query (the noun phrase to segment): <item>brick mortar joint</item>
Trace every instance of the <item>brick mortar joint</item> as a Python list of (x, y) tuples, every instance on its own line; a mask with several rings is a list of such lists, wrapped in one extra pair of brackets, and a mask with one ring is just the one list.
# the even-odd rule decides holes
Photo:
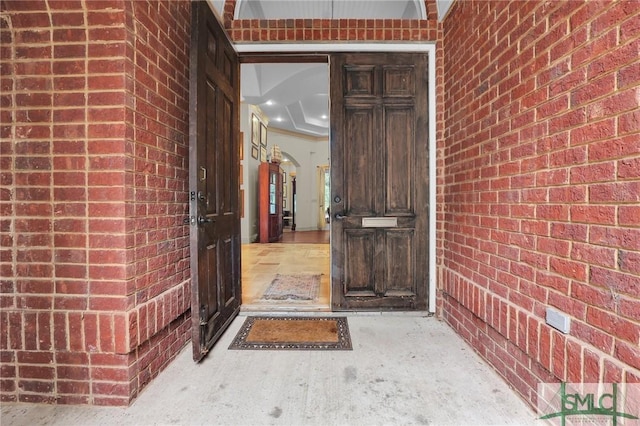
[[(604, 361), (608, 361), (624, 370), (628, 371), (636, 375), (640, 375), (640, 370), (618, 359), (585, 341), (579, 339), (572, 335), (560, 333), (565, 338), (567, 343), (571, 342), (576, 344), (583, 349), (587, 349), (596, 354), (600, 358), (599, 365), (600, 369), (604, 365)], [(504, 335), (490, 324), (479, 317), (466, 305), (462, 301), (457, 299), (443, 288), (441, 292), (444, 296), (448, 296), (472, 315), (482, 321), (482, 323), (493, 330), (507, 341), (510, 342), (521, 351), (532, 361), (537, 363), (542, 366), (536, 359), (531, 357), (529, 353), (523, 350), (507, 336)], [(527, 311), (510, 301), (496, 294), (492, 295), (509, 306), (515, 308), (516, 313), (524, 313), (527, 319), (532, 318), (538, 321), (542, 325), (546, 325), (544, 319), (538, 317)], [(475, 283), (446, 266), (442, 266), (444, 272), (450, 272), (472, 285), (478, 287)], [(493, 341), (488, 334), (478, 330), (489, 337)], [(443, 318), (446, 318), (446, 314), (443, 314)]]
[[(170, 288), (141, 304), (139, 304), (124, 312), (127, 323), (127, 333), (130, 334), (130, 315), (135, 313), (137, 317), (137, 327), (140, 328), (140, 313), (142, 309), (146, 308), (148, 313), (150, 306), (154, 305), (157, 311), (158, 301), (166, 297), (170, 299), (177, 293), (182, 294), (184, 300), (184, 296), (190, 291), (190, 286), (191, 280), (187, 279), (177, 285)], [(188, 298), (187, 302), (182, 301), (187, 307), (181, 312), (176, 312), (176, 316), (173, 318), (163, 318), (161, 325), (154, 334), (147, 334), (147, 336), (144, 340), (140, 339), (140, 333), (138, 332), (138, 338), (137, 347), (141, 346), (144, 343), (149, 341), (164, 330), (174, 321), (184, 315), (191, 309), (190, 298)], [(129, 350), (130, 352), (134, 350), (131, 346), (130, 336), (128, 336), (129, 345)], [(164, 309), (167, 310), (169, 305), (165, 305)], [(147, 323), (148, 330), (152, 326)]]

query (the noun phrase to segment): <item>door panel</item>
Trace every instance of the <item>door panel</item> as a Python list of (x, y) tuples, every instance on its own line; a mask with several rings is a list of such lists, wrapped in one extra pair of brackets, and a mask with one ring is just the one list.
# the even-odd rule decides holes
[(344, 142), (348, 145), (345, 149), (344, 155), (346, 164), (351, 165), (344, 170), (344, 179), (351, 183), (346, 189), (348, 192), (345, 198), (346, 208), (351, 212), (356, 214), (371, 215), (375, 210), (375, 194), (373, 190), (376, 181), (375, 168), (371, 167), (369, 159), (375, 155), (373, 141), (373, 125), (375, 120), (373, 108), (346, 108), (344, 117), (347, 134)]
[(391, 65), (386, 66), (382, 66), (383, 74), (383, 96), (387, 97), (391, 97), (395, 96), (400, 97), (412, 97), (415, 91), (415, 68), (411, 65), (405, 66)]
[(193, 2), (190, 83), (190, 225), (190, 247), (192, 278), (192, 333), (193, 355), (195, 360), (201, 360), (239, 311), (240, 303), (240, 230), (238, 169), (239, 165), (239, 65), (236, 54), (221, 27), (211, 11), (207, 2)]
[(410, 158), (414, 157), (415, 147), (415, 138), (413, 132), (414, 117), (412, 108), (402, 107), (385, 107), (384, 118), (386, 148), (385, 146), (386, 192), (385, 215), (391, 216), (412, 214), (414, 208), (412, 195), (415, 189), (413, 177), (414, 169)]
[(414, 245), (414, 232), (411, 230), (390, 230), (385, 232), (385, 249), (387, 253), (393, 253), (393, 255), (386, 258), (386, 281), (388, 284), (385, 289), (385, 296), (415, 296), (415, 282), (413, 278), (416, 272), (414, 255), (416, 251)]
[(375, 296), (374, 281), (374, 272), (366, 266), (373, 264), (374, 260), (375, 237), (375, 233), (370, 230), (347, 230), (344, 235), (345, 241), (345, 248), (349, 255), (345, 259), (345, 284), (346, 294), (353, 296), (357, 295), (362, 296)]
[(331, 118), (332, 226), (332, 304), (334, 310), (422, 310), (427, 308), (428, 276), (428, 191), (427, 58), (425, 54), (401, 53), (348, 53), (331, 55)]

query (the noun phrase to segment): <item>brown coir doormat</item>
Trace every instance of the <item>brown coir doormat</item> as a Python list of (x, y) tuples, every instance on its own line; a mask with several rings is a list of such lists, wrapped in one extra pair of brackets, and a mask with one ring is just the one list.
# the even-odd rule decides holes
[(249, 316), (246, 320), (228, 349), (279, 350), (351, 350), (352, 346), (346, 317), (271, 317)]

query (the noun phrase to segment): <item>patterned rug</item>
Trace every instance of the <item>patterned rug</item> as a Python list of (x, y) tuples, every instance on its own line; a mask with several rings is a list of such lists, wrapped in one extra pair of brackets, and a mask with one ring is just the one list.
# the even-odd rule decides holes
[(286, 275), (276, 274), (276, 278), (272, 281), (260, 300), (265, 301), (286, 301), (290, 302), (301, 301), (312, 301), (318, 298), (320, 282), (320, 274), (290, 274)]
[(251, 316), (247, 318), (228, 349), (255, 350), (352, 350), (352, 345), (346, 317), (258, 317)]

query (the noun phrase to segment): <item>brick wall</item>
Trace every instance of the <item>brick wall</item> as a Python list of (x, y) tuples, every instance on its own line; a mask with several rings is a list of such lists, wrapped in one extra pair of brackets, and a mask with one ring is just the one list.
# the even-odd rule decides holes
[[(1, 272), (0, 401), (126, 405), (182, 348), (190, 336), (188, 230), (181, 222), (187, 214), (188, 86), (189, 2), (114, 1), (110, 2), (2, 1), (0, 23), (2, 70), (1, 182), (0, 263)], [(235, 42), (404, 41), (438, 41), (442, 35), (433, 0), (427, 2), (428, 20), (322, 20), (232, 21), (236, 1), (226, 0), (225, 24)], [(439, 100), (444, 97), (439, 83)]]
[(190, 11), (188, 2), (113, 2), (3, 1), (0, 28), (2, 61), (1, 100), (1, 237), (0, 356), (2, 375), (0, 399), (4, 401), (83, 403), (125, 405), (173, 358), (190, 337), (188, 231), (181, 221), (187, 214), (188, 163), (188, 56)]
[(225, 26), (232, 40), (237, 43), (262, 42), (315, 42), (324, 41), (347, 42), (386, 41), (437, 41), (440, 27), (437, 21), (437, 12), (435, 2), (430, 0), (426, 1), (427, 20), (377, 19), (343, 19), (339, 20), (321, 19), (233, 20), (237, 0), (226, 0), (223, 16)]
[[(445, 81), (444, 114), (445, 233), (442, 293), (444, 318), (531, 404), (535, 403), (537, 382), (556, 381), (583, 382), (640, 382), (640, 130), (640, 10), (637, 1), (600, 2), (482, 1), (457, 1), (444, 23)], [(550, 305), (572, 317), (571, 331), (567, 336), (545, 325), (545, 307)]]
[[(188, 86), (189, 2), (116, 1), (104, 2), (6, 1), (1, 2), (0, 35), (2, 42), (1, 206), (2, 212), (0, 266), (2, 272), (0, 358), (2, 372), (0, 400), (9, 401), (126, 405), (181, 349), (190, 336), (188, 230), (181, 222), (187, 214)], [(276, 41), (432, 41), (440, 39), (441, 27), (436, 21), (435, 3), (428, 1), (428, 21), (384, 20), (295, 20), (231, 22), (236, 1), (228, 0), (225, 7), (226, 27), (237, 42)]]

